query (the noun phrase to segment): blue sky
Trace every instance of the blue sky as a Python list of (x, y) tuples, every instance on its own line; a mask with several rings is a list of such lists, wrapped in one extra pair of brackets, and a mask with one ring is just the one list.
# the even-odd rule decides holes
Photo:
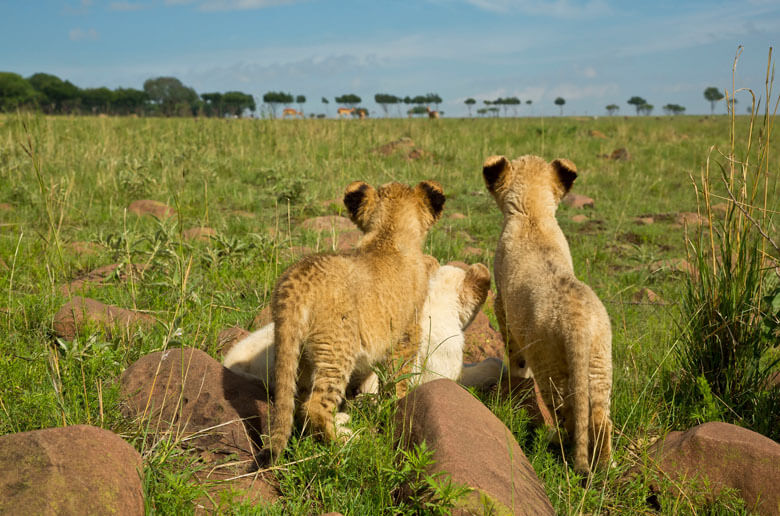
[[(440, 107), (448, 117), (467, 114), (462, 100), (516, 96), (534, 103), (521, 108), (521, 114), (552, 115), (559, 113), (553, 99), (560, 96), (566, 100), (565, 115), (602, 115), (607, 104), (619, 104), (621, 114), (634, 114), (626, 100), (637, 94), (656, 106), (656, 114), (665, 103), (682, 104), (689, 113), (709, 113), (709, 105), (701, 94), (708, 85), (731, 89), (731, 70), (737, 45), (744, 45), (736, 87), (750, 87), (763, 94), (768, 47), (776, 47), (780, 33), (780, 0), (725, 1), (505, 0), (344, 0), (0, 0), (0, 69), (28, 76), (37, 72), (53, 73), (82, 87), (141, 87), (145, 78), (171, 74), (198, 92), (238, 90), (258, 96), (272, 89), (306, 95), (305, 112), (326, 112), (320, 97), (329, 97), (331, 116), (335, 110), (333, 96), (356, 92), (372, 112), (382, 113), (372, 100), (375, 93), (384, 92), (404, 96), (436, 92), (445, 100)], [(737, 112), (743, 112), (749, 101), (745, 95)]]

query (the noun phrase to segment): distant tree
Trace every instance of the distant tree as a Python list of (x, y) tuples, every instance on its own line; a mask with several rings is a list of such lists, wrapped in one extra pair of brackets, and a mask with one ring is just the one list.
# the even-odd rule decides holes
[(426, 104), (433, 104), (437, 110), (439, 109), (439, 105), (442, 101), (442, 99), (438, 94), (434, 93), (429, 93), (425, 96), (426, 100)]
[(303, 95), (297, 95), (295, 101), (298, 104), (300, 113), (303, 113), (303, 105), (306, 101), (306, 97)]
[(495, 117), (498, 117), (499, 112), (499, 108), (497, 107), (491, 107), (487, 109), (488, 112), (493, 113)]
[(182, 115), (191, 114), (194, 106), (199, 98), (195, 90), (182, 84), (179, 79), (172, 77), (158, 77), (145, 80), (143, 87), (149, 99), (159, 110), (164, 116)]
[(513, 110), (515, 116), (517, 116), (517, 108), (521, 103), (520, 99), (516, 97), (511, 97), (503, 99), (504, 110), (506, 116), (506, 107), (511, 106)]
[(222, 102), (225, 112), (229, 113), (237, 117), (241, 117), (245, 111), (255, 112), (256, 106), (254, 98), (252, 95), (237, 91), (231, 91), (225, 93), (222, 97)]
[(216, 92), (204, 93), (200, 95), (200, 96), (204, 103), (204, 108), (206, 116), (210, 116), (223, 117), (225, 114), (225, 109), (223, 105), (223, 97), (222, 93)]
[(505, 103), (505, 99), (504, 99), (500, 97), (496, 99), (492, 101), (491, 100), (491, 105), (503, 107), (504, 111), (504, 115), (506, 116), (506, 111), (508, 107), (509, 106)]
[(112, 102), (114, 97), (114, 92), (104, 86), (100, 88), (89, 88), (80, 90), (79, 95), (80, 99), (79, 103), (81, 108), (85, 111), (92, 114), (103, 113), (107, 113), (110, 111)]
[(611, 104), (606, 106), (607, 113), (611, 116), (615, 114), (615, 113), (619, 111), (619, 106), (615, 104)]
[(427, 117), (428, 112), (426, 108), (426, 106), (420, 105), (415, 105), (414, 107), (410, 108), (407, 112), (408, 116), (417, 115), (426, 115)]
[(668, 115), (678, 115), (684, 112), (686, 108), (680, 105), (676, 104), (668, 104), (663, 107), (664, 112)]
[(131, 88), (116, 88), (114, 92), (112, 103), (112, 111), (117, 114), (121, 115), (136, 114), (140, 114), (145, 111), (149, 98), (145, 91)]
[(329, 102), (327, 98), (326, 97), (322, 97), (321, 101), (322, 103), (327, 105), (328, 103), (329, 105)]
[(467, 98), (464, 102), (468, 109), (469, 115), (470, 118), (472, 115), (472, 107), (475, 103), (476, 105), (476, 100), (472, 98)]
[(77, 106), (79, 98), (79, 88), (68, 81), (63, 81), (58, 77), (50, 74), (40, 73), (36, 73), (27, 79), (28, 83), (39, 93), (39, 102), (45, 113), (60, 113), (69, 112)]
[(640, 113), (646, 116), (649, 116), (652, 112), (654, 108), (653, 104), (646, 103), (642, 105), (638, 107), (638, 109)]
[(20, 75), (10, 72), (0, 72), (0, 111), (7, 112), (26, 107), (34, 107), (39, 95), (29, 82)]
[(487, 108), (480, 108), (478, 109), (477, 110), (477, 114), (481, 116), (487, 114), (488, 110)]
[(704, 98), (710, 102), (711, 108), (711, 113), (714, 114), (715, 104), (724, 98), (724, 94), (716, 87), (709, 87), (704, 90)]
[(353, 113), (353, 117), (357, 117), (364, 118), (368, 117), (369, 113), (368, 110), (364, 107), (357, 107)]
[(560, 115), (562, 116), (563, 111), (563, 107), (566, 103), (565, 99), (561, 97), (557, 97), (554, 102), (555, 105), (559, 106), (560, 110)]
[(524, 103), (526, 103), (526, 105), (530, 105), (532, 104), (532, 100), (528, 100)]
[(280, 92), (282, 91), (276, 92), (271, 91), (264, 94), (263, 98), (263, 102), (269, 106), (271, 110), (272, 116), (275, 119), (277, 108), (280, 104), (284, 105), (288, 105), (293, 102), (294, 98), (290, 93)]
[(647, 101), (641, 97), (637, 96), (633, 96), (626, 102), (630, 105), (634, 106), (636, 110), (636, 114), (639, 115), (640, 113), (641, 107), (646, 104), (647, 104)]
[(358, 104), (360, 104), (362, 100), (358, 95), (350, 93), (351, 94), (345, 94), (341, 96), (335, 97), (336, 103), (345, 105), (352, 108), (356, 108)]
[(380, 106), (384, 112), (385, 116), (388, 116), (388, 109), (390, 105), (394, 105), (398, 104), (401, 100), (400, 98), (394, 95), (385, 93), (377, 93), (374, 98), (375, 102), (380, 105)]

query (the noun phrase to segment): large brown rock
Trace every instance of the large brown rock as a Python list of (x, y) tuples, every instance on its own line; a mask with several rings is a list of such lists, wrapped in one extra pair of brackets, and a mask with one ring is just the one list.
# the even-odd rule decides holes
[(63, 427), (11, 434), (0, 437), (0, 505), (0, 514), (70, 515), (103, 514), (144, 515), (144, 506), (142, 477), (143, 473), (142, 458), (135, 449), (113, 432), (86, 425)]
[(693, 486), (688, 494), (693, 499), (703, 494), (707, 501), (715, 499), (723, 488), (734, 488), (745, 501), (749, 510), (767, 515), (780, 515), (780, 444), (758, 433), (723, 422), (710, 422), (695, 427), (685, 432), (670, 432), (664, 440), (654, 443), (648, 451), (652, 469), (657, 471), (660, 477), (673, 480), (678, 487), (684, 490), (686, 485)]
[(335, 235), (335, 241), (332, 236), (327, 236), (323, 241), (324, 251), (344, 251), (354, 249), (364, 234), (356, 229), (344, 231)]
[(101, 286), (107, 284), (111, 278), (116, 278), (123, 282), (128, 280), (139, 281), (148, 266), (141, 264), (116, 264), (102, 266), (79, 276), (68, 284), (61, 287), (61, 292), (66, 295), (79, 291), (88, 285), (97, 286)]
[(204, 352), (196, 349), (171, 349), (144, 356), (127, 368), (121, 375), (122, 412), (125, 417), (149, 420), (157, 432), (170, 432), (180, 438), (187, 438), (187, 444), (199, 449), (223, 453), (237, 453), (249, 456), (254, 455), (253, 444), (259, 442), (259, 436), (267, 430), (268, 413), (267, 394), (260, 382), (253, 381), (232, 372)]
[(160, 219), (173, 216), (177, 213), (173, 208), (161, 202), (153, 200), (136, 200), (131, 202), (127, 209), (130, 212), (140, 216), (147, 215), (151, 215)]
[(465, 342), (463, 353), (463, 358), (464, 362), (471, 363), (481, 362), (487, 358), (493, 357), (503, 359), (504, 353), (504, 344), (500, 333), (492, 327), (488, 318), (481, 310), (464, 332)]
[(139, 328), (151, 328), (155, 323), (155, 319), (149, 315), (112, 305), (108, 305), (92, 299), (79, 296), (75, 296), (61, 307), (54, 317), (53, 326), (54, 334), (65, 340), (73, 340), (85, 325), (92, 324), (103, 327), (106, 332), (110, 334), (117, 330), (128, 336)]
[(217, 336), (217, 350), (223, 357), (229, 352), (236, 343), (250, 335), (250, 332), (238, 326), (234, 326), (223, 329)]
[(503, 397), (509, 396), (513, 398), (513, 402), (519, 407), (525, 408), (534, 424), (538, 426), (544, 426), (550, 429), (555, 429), (555, 420), (543, 399), (537, 384), (533, 376), (529, 378), (511, 375), (504, 375), (495, 388)]
[(457, 515), (474, 514), (554, 515), (554, 511), (541, 483), (510, 430), (486, 407), (454, 382), (446, 378), (424, 384), (399, 401), (399, 409), (396, 414), (396, 437), (406, 449), (424, 442), (433, 453), (434, 462), (427, 473), (447, 472), (454, 482), (475, 489), (460, 501), (453, 513)]

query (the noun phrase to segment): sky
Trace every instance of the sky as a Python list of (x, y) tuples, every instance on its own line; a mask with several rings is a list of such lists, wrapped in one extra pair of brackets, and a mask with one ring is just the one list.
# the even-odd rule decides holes
[[(0, 70), (28, 76), (38, 72), (52, 73), (83, 88), (100, 86), (141, 88), (147, 78), (172, 75), (200, 93), (237, 90), (260, 97), (266, 92), (279, 90), (307, 97), (304, 112), (335, 114), (334, 96), (357, 93), (373, 116), (382, 116), (382, 110), (372, 99), (377, 92), (412, 96), (435, 92), (444, 99), (439, 108), (447, 116), (466, 116), (465, 98), (473, 97), (481, 108), (484, 100), (515, 96), (523, 102), (519, 115), (550, 116), (560, 113), (553, 100), (564, 97), (564, 115), (604, 115), (606, 104), (618, 104), (622, 116), (636, 113), (626, 101), (636, 94), (655, 106), (655, 115), (668, 103), (684, 105), (688, 114), (710, 113), (710, 105), (702, 96), (706, 87), (732, 90), (732, 68), (739, 44), (744, 47), (737, 66), (737, 88), (748, 87), (763, 96), (769, 47), (776, 47), (780, 33), (780, 0), (661, 0), (651, 1), (581, 0), (181, 0), (0, 0)], [(739, 113), (751, 103), (748, 94), (737, 94)], [(726, 112), (722, 101), (715, 112)]]

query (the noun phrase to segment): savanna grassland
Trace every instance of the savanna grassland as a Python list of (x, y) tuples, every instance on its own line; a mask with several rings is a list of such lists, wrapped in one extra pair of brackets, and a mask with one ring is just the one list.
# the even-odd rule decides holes
[[(562, 157), (572, 160), (580, 172), (572, 191), (595, 199), (592, 209), (560, 206), (557, 218), (569, 241), (577, 276), (591, 286), (607, 306), (613, 329), (614, 382), (612, 408), (615, 425), (613, 469), (595, 473), (585, 484), (565, 465), (558, 447), (547, 443), (507, 401), (488, 397), (484, 400), (512, 430), (543, 482), (557, 513), (649, 514), (644, 477), (621, 481), (624, 471), (640, 462), (648, 443), (679, 425), (677, 410), (663, 394), (662, 377), (677, 367), (671, 352), (683, 323), (677, 304), (684, 292), (686, 273), (676, 260), (689, 258), (684, 234), (697, 226), (680, 224), (678, 213), (698, 211), (692, 176), (698, 180), (712, 148), (729, 147), (729, 121), (725, 116), (490, 119), (256, 120), (49, 117), (18, 114), (0, 119), (0, 435), (50, 427), (86, 423), (117, 431), (144, 455), (147, 512), (167, 514), (190, 512), (203, 491), (190, 475), (195, 466), (176, 444), (150, 446), (143, 429), (120, 417), (118, 375), (147, 352), (181, 346), (200, 348), (220, 360), (216, 334), (229, 326), (247, 327), (268, 301), (276, 279), (302, 248), (326, 249), (324, 235), (302, 230), (297, 224), (308, 217), (338, 213), (343, 188), (351, 181), (416, 183), (426, 178), (441, 182), (447, 196), (444, 216), (431, 231), (425, 249), (444, 263), (452, 260), (481, 261), (491, 268), (501, 217), (483, 184), (480, 167), (488, 155)], [(392, 417), (393, 400), (387, 398), (372, 411), (364, 407), (353, 416), (355, 425), (373, 428), (341, 450), (304, 437), (291, 443), (290, 461), (315, 457), (277, 472), (285, 504), (253, 507), (226, 499), (222, 501), (222, 512), (296, 514), (339, 511), (346, 515), (425, 511), (419, 507), (390, 508), (401, 479), (392, 473), (398, 454), (381, 429)], [(154, 328), (128, 336), (110, 336), (97, 329), (69, 343), (53, 338), (53, 315), (69, 298), (60, 287), (87, 271), (112, 263), (149, 265), (142, 277), (127, 283), (114, 278), (104, 286), (87, 288), (83, 295), (111, 304), (150, 313), (160, 321)], [(130, 214), (126, 207), (135, 199), (155, 199), (174, 207), (177, 216), (162, 220)], [(407, 136), (421, 152), (413, 159), (371, 150)], [(183, 239), (183, 230), (202, 225), (216, 229), (216, 235), (204, 242)], [(663, 512), (696, 512), (686, 499), (664, 501)], [(727, 499), (711, 511), (740, 512), (739, 504)], [(636, 293), (649, 287), (663, 302), (652, 302)], [(613, 160), (605, 157), (624, 147), (631, 159)], [(737, 117), (736, 134), (745, 133), (748, 117)], [(653, 216), (653, 224), (639, 223), (637, 218)], [(89, 253), (73, 243), (92, 243)]]

